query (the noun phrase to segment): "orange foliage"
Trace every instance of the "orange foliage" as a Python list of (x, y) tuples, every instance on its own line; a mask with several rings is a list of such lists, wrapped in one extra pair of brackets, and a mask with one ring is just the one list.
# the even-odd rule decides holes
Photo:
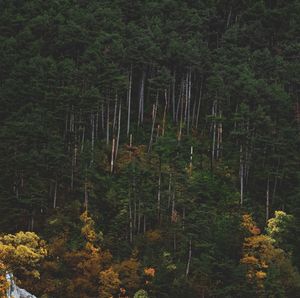
[(155, 275), (155, 269), (151, 267), (147, 268), (145, 268), (144, 271), (145, 275), (152, 277), (156, 276)]
[(9, 287), (9, 283), (7, 281), (5, 276), (6, 268), (2, 262), (0, 260), (0, 297), (4, 297), (7, 295), (5, 294), (8, 287)]

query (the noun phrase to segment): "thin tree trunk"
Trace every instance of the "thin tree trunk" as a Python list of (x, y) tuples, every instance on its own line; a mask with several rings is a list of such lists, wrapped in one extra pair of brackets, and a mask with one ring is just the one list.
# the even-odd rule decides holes
[(115, 161), (117, 158), (119, 146), (120, 135), (121, 123), (121, 108), (122, 110), (121, 101), (119, 107), (118, 120), (118, 124), (117, 139), (116, 146), (115, 157)]
[(243, 147), (244, 146), (240, 145), (240, 172), (239, 170), (240, 178), (240, 204), (242, 207), (244, 200), (244, 168), (243, 151)]
[(188, 277), (190, 269), (191, 260), (192, 254), (192, 241), (190, 238), (189, 243), (189, 252), (187, 264), (186, 271), (186, 277)]
[(129, 234), (130, 243), (134, 242), (133, 241), (133, 222), (132, 213), (131, 198), (131, 194), (129, 189), (129, 224), (130, 236)]
[(54, 193), (53, 200), (53, 208), (56, 209), (57, 199), (57, 178), (55, 181)]
[(132, 84), (132, 66), (131, 64), (131, 69), (129, 75), (129, 79), (128, 96), (128, 106), (127, 123), (127, 136), (129, 135), (130, 129), (130, 124), (131, 108), (131, 100)]
[(110, 130), (109, 125), (110, 117), (109, 113), (110, 115), (110, 105), (108, 100), (107, 107), (107, 118), (106, 133), (106, 144), (109, 145)]
[(146, 74), (144, 70), (142, 76), (140, 91), (139, 106), (138, 123), (138, 127), (141, 124), (143, 124), (144, 106), (144, 86), (145, 76)]
[(163, 137), (165, 132), (166, 116), (168, 106), (167, 93), (167, 91), (165, 91), (165, 104), (163, 118), (163, 124), (162, 131), (162, 135)]
[(91, 154), (92, 153), (91, 163), (93, 163), (94, 157), (94, 151), (95, 135), (95, 117), (93, 113), (91, 113), (91, 124), (92, 128), (91, 137), (92, 141), (91, 142), (91, 152), (92, 150)]
[(269, 211), (270, 202), (270, 198), (269, 194), (270, 186), (269, 175), (267, 181), (266, 197), (266, 223), (269, 219), (269, 215), (270, 209)]
[(158, 224), (160, 224), (161, 220), (161, 159), (159, 159), (159, 171), (158, 184), (157, 201), (157, 210)]
[(87, 167), (86, 170), (85, 176), (84, 191), (84, 205), (86, 212), (88, 209), (88, 194), (87, 183), (88, 185), (87, 178)]
[(176, 122), (176, 107), (175, 96), (175, 92), (176, 76), (176, 72), (174, 71), (172, 83), (172, 106), (173, 118), (173, 122)]
[(198, 127), (199, 122), (200, 110), (202, 98), (203, 81), (203, 80), (202, 78), (200, 88), (200, 92), (198, 106), (197, 110), (196, 123), (196, 130)]
[(114, 167), (115, 149), (115, 137), (113, 137), (112, 144), (111, 158), (110, 171), (112, 173), (113, 173)]
[(112, 133), (114, 136), (116, 127), (117, 119), (117, 113), (118, 101), (118, 97), (116, 93), (115, 102), (114, 109), (113, 124)]
[(151, 134), (149, 143), (148, 152), (149, 153), (151, 151), (153, 140), (154, 127), (155, 127), (156, 118), (158, 103), (158, 92), (157, 94), (156, 103), (153, 105), (152, 118), (153, 119), (152, 124)]

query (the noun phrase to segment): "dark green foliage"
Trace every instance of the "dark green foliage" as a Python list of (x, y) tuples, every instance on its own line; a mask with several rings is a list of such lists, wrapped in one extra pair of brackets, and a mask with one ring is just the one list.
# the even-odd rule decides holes
[[(103, 244), (109, 248), (116, 260), (121, 262), (136, 250), (141, 265), (155, 268), (157, 274), (145, 287), (150, 297), (253, 297), (258, 295), (245, 279), (245, 269), (240, 265), (243, 237), (239, 224), (243, 212), (253, 213), (261, 227), (265, 226), (267, 216), (272, 218), (275, 210), (284, 210), (293, 216), (293, 222), (286, 226), (279, 246), (291, 255), (293, 264), (300, 268), (299, 240), (300, 206), (299, 172), (300, 124), (299, 80), (300, 76), (299, 50), (300, 1), (218, 1), (156, 0), (146, 1), (104, 0), (16, 1), (2, 0), (0, 4), (0, 142), (0, 231), (36, 230), (50, 239), (64, 232), (68, 234), (70, 248), (75, 249), (81, 246), (78, 236), (78, 216), (85, 207), (91, 212), (99, 229), (104, 232)], [(264, 286), (269, 297), (295, 297), (296, 276), (289, 294), (280, 286), (281, 272), (273, 268)], [(111, 164), (113, 144), (118, 147), (118, 154)], [(118, 116), (122, 115), (118, 131)], [(269, 203), (268, 215), (266, 211), (267, 198)], [(241, 191), (244, 203), (240, 206)]]

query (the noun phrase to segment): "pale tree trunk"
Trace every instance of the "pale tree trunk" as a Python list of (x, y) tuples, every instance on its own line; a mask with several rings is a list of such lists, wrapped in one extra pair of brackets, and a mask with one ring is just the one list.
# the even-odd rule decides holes
[(185, 82), (185, 101), (184, 116), (184, 123), (187, 124), (187, 120), (188, 104), (188, 94), (189, 78), (189, 74), (187, 71)]
[(216, 118), (215, 120), (217, 107), (217, 103), (216, 100), (213, 104), (212, 111), (213, 120), (212, 127), (212, 137), (213, 135), (212, 140), (212, 161), (216, 160), (215, 159), (216, 139)]
[(53, 202), (53, 208), (56, 209), (57, 199), (57, 186), (58, 188), (57, 183), (57, 179), (56, 177), (54, 189)]
[(110, 115), (110, 105), (108, 100), (107, 107), (107, 118), (106, 133), (106, 144), (109, 145), (110, 130), (109, 125), (110, 117), (109, 113)]
[(138, 122), (138, 127), (141, 124), (143, 124), (144, 108), (144, 86), (146, 73), (143, 70), (142, 77), (140, 91), (139, 103), (139, 107)]
[(133, 241), (133, 223), (132, 210), (131, 193), (129, 188), (129, 235), (130, 243), (134, 242)]
[(188, 277), (190, 269), (191, 260), (192, 254), (192, 241), (190, 238), (189, 243), (189, 251), (187, 264), (186, 271), (186, 277)]
[(127, 98), (128, 96), (128, 106), (127, 123), (127, 137), (128, 137), (130, 130), (131, 107), (131, 100), (132, 84), (132, 66), (131, 64), (131, 69), (129, 75), (129, 80), (128, 93)]
[(92, 129), (91, 136), (91, 152), (92, 150), (91, 155), (92, 153), (91, 163), (93, 163), (94, 159), (94, 151), (95, 135), (95, 116), (92, 112), (91, 115), (91, 125)]
[(157, 201), (157, 210), (158, 224), (160, 224), (161, 220), (161, 159), (159, 159), (159, 171), (158, 184)]
[[(221, 152), (222, 138), (223, 129), (222, 122), (219, 122), (217, 126), (218, 127), (217, 130), (217, 145), (216, 156), (218, 160), (221, 156)], [(222, 113), (220, 110), (219, 115), (220, 119), (221, 119), (222, 115)], [(218, 120), (220, 121), (222, 120), (220, 120)]]
[(151, 151), (153, 140), (153, 136), (154, 130), (156, 119), (158, 104), (158, 94), (157, 92), (156, 102), (153, 106), (152, 115), (152, 126), (150, 140), (149, 142), (148, 153)]
[(187, 135), (189, 135), (190, 127), (190, 121), (191, 99), (191, 74), (192, 76), (191, 71), (191, 67), (188, 74), (188, 84), (187, 88), (188, 90), (187, 95), (188, 93), (187, 100)]
[(191, 146), (190, 151), (190, 163), (189, 168), (190, 176), (192, 174), (193, 164), (193, 146)]
[(104, 106), (102, 102), (101, 107), (101, 128), (103, 132), (104, 128), (104, 124), (105, 122), (104, 115), (105, 111), (104, 110)]
[(115, 148), (115, 137), (113, 137), (112, 144), (111, 158), (110, 171), (112, 174), (114, 169), (114, 164)]
[(270, 187), (270, 182), (269, 175), (267, 181), (266, 197), (266, 223), (269, 219), (270, 208), (269, 210), (270, 203), (270, 197), (269, 193)]
[(182, 134), (183, 122), (183, 118), (184, 114), (183, 116), (184, 111), (183, 102), (183, 95), (181, 99), (180, 98), (181, 106), (180, 121), (179, 131), (178, 136), (178, 142), (182, 141), (181, 140)]
[(165, 104), (163, 118), (163, 123), (162, 132), (162, 136), (164, 136), (165, 130), (166, 121), (166, 117), (168, 106), (167, 92), (165, 89)]
[(81, 143), (81, 153), (82, 153), (84, 149), (85, 135), (85, 126), (83, 126), (82, 134)]
[(86, 172), (85, 175), (84, 191), (84, 205), (86, 212), (88, 209), (88, 190), (87, 186), (88, 188), (87, 173), (87, 167), (85, 171)]
[(196, 122), (196, 126), (195, 124), (196, 129), (198, 129), (199, 121), (200, 112), (202, 97), (203, 82), (203, 78), (201, 81), (200, 90), (199, 99), (197, 111)]
[(177, 105), (176, 114), (176, 123), (178, 123), (179, 113), (180, 113), (180, 109), (182, 109), (182, 104), (184, 88), (184, 80), (182, 79), (180, 87), (179, 98)]
[(112, 133), (114, 136), (116, 127), (117, 119), (117, 112), (118, 102), (118, 98), (117, 93), (115, 99), (114, 111), (113, 122)]
[(122, 106), (120, 101), (119, 109), (118, 118), (118, 124), (117, 139), (116, 146), (115, 159), (117, 159), (118, 152), (119, 148), (120, 132), (121, 126), (121, 112)]
[(156, 140), (155, 140), (157, 143), (160, 133), (160, 126), (158, 123), (157, 129)]
[(172, 110), (173, 122), (176, 122), (176, 107), (175, 96), (175, 92), (176, 76), (176, 72), (174, 71), (172, 83)]
[(243, 151), (243, 147), (244, 146), (240, 145), (240, 169), (239, 173), (240, 179), (240, 204), (242, 207), (244, 200), (244, 164)]

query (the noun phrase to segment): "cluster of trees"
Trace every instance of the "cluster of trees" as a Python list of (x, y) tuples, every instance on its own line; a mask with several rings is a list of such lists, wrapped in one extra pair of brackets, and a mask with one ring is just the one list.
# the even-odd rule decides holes
[[(179, 0), (123, 1), (70, 0), (44, 1), (3, 0), (0, 4), (0, 138), (0, 206), (1, 210), (0, 229), (3, 233), (15, 233), (22, 230), (37, 232), (48, 244), (48, 255), (40, 264), (41, 283), (32, 282), (21, 272), (14, 273), (34, 293), (58, 297), (109, 297), (123, 284), (132, 296), (141, 287), (154, 297), (273, 297), (295, 297), (299, 284), (300, 253), (295, 248), (300, 245), (300, 187), (300, 159), (299, 52), (300, 7), (298, 1), (266, 0), (197, 1)], [(287, 214), (274, 211), (283, 209)]]

